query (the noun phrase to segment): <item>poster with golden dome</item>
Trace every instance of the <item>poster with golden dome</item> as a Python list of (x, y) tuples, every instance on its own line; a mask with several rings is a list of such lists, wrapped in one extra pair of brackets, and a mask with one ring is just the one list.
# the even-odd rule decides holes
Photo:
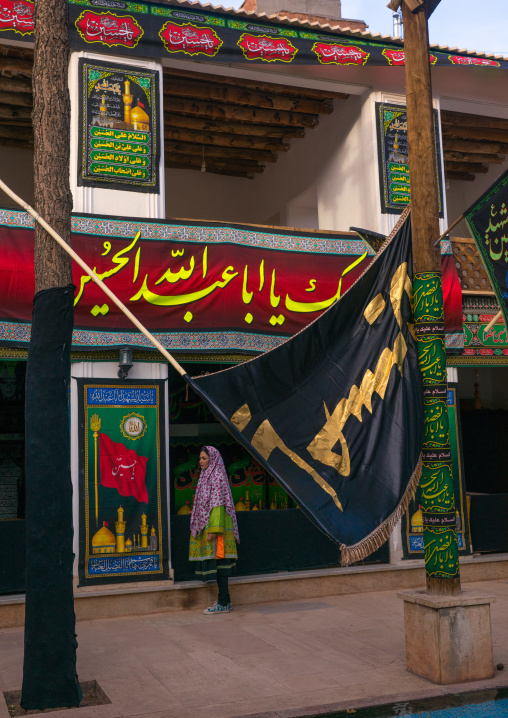
[(159, 129), (159, 72), (125, 65), (115, 66), (93, 60), (79, 59), (80, 85), (78, 176), (78, 185), (130, 191), (159, 193), (160, 134)]
[(80, 541), (79, 572), (80, 586), (146, 580), (163, 580), (168, 578), (166, 474), (164, 443), (164, 381), (114, 381), (78, 379), (80, 447)]

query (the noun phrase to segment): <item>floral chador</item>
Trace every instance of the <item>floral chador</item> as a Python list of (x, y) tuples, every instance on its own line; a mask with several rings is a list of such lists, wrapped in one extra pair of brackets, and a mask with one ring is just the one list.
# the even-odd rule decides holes
[[(235, 510), (228, 479), (223, 460), (218, 450), (213, 447), (206, 447), (210, 459), (208, 467), (201, 472), (196, 492), (191, 518), (191, 533), (189, 549), (189, 560), (194, 562), (196, 575), (204, 581), (216, 581), (218, 570), (222, 576), (231, 576), (232, 569), (236, 564), (239, 536)], [(213, 534), (213, 538), (208, 539), (209, 534)]]

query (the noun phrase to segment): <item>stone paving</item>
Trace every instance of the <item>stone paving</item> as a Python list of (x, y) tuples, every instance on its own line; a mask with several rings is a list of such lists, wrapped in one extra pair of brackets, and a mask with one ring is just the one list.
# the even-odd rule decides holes
[[(287, 718), (335, 710), (477, 689), (508, 685), (508, 582), (501, 580), (467, 585), (497, 598), (492, 607), (492, 626), (495, 664), (502, 663), (507, 667), (491, 680), (458, 686), (436, 686), (406, 671), (403, 606), (395, 591), (388, 591), (243, 606), (226, 615), (206, 616), (199, 610), (176, 611), (128, 618), (78, 622), (78, 672), (81, 681), (96, 679), (111, 700), (109, 705), (45, 713), (56, 718), (109, 718), (142, 716), (148, 718), (230, 718), (264, 713)], [(20, 627), (0, 630), (0, 691), (20, 689), (22, 680), (23, 632)], [(0, 694), (0, 718), (8, 718), (7, 705)]]

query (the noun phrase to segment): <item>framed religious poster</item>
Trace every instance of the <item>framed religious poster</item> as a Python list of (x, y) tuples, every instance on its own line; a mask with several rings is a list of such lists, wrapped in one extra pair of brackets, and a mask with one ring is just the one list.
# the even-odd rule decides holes
[[(451, 459), (455, 502), (456, 527), (459, 555), (467, 555), (471, 553), (471, 548), (469, 524), (461, 442), (460, 419), (458, 403), (458, 384), (448, 383), (447, 396), (447, 402), (449, 423)], [(403, 551), (404, 558), (424, 558), (423, 519), (421, 500), (422, 491), (426, 488), (420, 484), (417, 488), (401, 524)], [(434, 484), (426, 490), (437, 491)]]
[(159, 120), (159, 72), (126, 65), (116, 65), (81, 58), (79, 62), (80, 85), (79, 124), (78, 185), (131, 191), (159, 193), (159, 163), (161, 147)]
[(79, 573), (80, 585), (95, 585), (109, 583), (168, 579), (167, 531), (166, 464), (164, 446), (164, 381), (116, 381), (77, 379), (79, 403), (79, 474), (80, 538)]
[[(400, 214), (410, 201), (410, 189), (406, 106), (381, 103), (376, 103), (376, 118), (381, 208), (382, 213)], [(443, 204), (441, 170), (441, 157), (439, 135), (438, 113), (434, 109), (434, 134), (436, 154), (436, 174), (439, 193), (439, 216), (443, 218)]]

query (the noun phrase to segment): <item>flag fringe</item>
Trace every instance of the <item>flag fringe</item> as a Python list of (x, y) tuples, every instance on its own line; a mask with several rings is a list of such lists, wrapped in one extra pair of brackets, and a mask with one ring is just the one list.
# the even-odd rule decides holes
[(354, 563), (364, 560), (371, 554), (378, 549), (387, 541), (395, 527), (406, 512), (415, 491), (419, 483), (422, 471), (422, 455), (420, 454), (417, 464), (402, 498), (398, 505), (391, 515), (379, 526), (366, 537), (359, 542), (350, 546), (340, 544), (341, 556), (341, 566), (346, 567)]

